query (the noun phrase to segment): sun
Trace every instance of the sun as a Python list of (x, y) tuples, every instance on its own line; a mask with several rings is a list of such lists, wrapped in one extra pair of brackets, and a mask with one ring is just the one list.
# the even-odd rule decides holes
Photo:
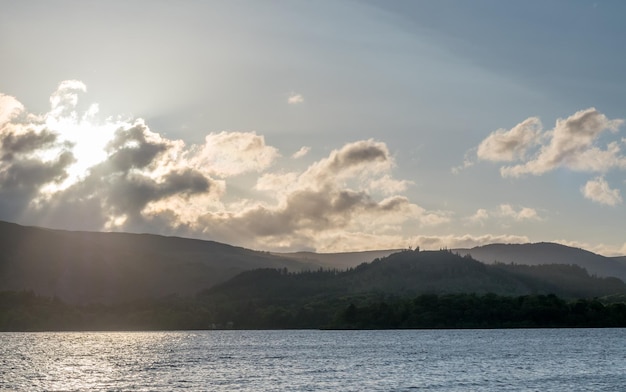
[(51, 131), (58, 135), (58, 143), (55, 149), (49, 153), (58, 153), (62, 150), (70, 150), (75, 160), (67, 169), (67, 177), (62, 183), (53, 185), (49, 191), (57, 191), (62, 190), (83, 179), (88, 175), (91, 168), (107, 159), (108, 155), (106, 147), (113, 138), (116, 130), (123, 126), (120, 122), (108, 120), (100, 122), (96, 117), (98, 107), (94, 103), (83, 116), (78, 117), (75, 112), (67, 116), (48, 116), (45, 120), (45, 126)]

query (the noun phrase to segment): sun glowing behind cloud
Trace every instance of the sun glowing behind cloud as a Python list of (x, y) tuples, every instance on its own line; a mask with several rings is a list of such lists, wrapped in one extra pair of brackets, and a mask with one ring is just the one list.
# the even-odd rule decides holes
[[(299, 171), (286, 171), (272, 166), (283, 156), (276, 148), (267, 144), (263, 136), (250, 131), (225, 131), (207, 133), (203, 144), (187, 145), (183, 140), (171, 140), (154, 131), (141, 119), (100, 119), (98, 105), (80, 106), (80, 95), (87, 90), (82, 82), (72, 80), (61, 83), (50, 99), (50, 111), (41, 115), (28, 114), (17, 100), (2, 95), (0, 114), (3, 124), (1, 130), (3, 160), (0, 164), (0, 219), (26, 219), (37, 224), (74, 229), (144, 231), (200, 237), (258, 248), (266, 247), (288, 249), (307, 248), (330, 250), (352, 246), (360, 248), (383, 247), (403, 241), (400, 226), (413, 221), (418, 227), (442, 224), (450, 220), (450, 212), (428, 211), (401, 194), (411, 182), (394, 178), (391, 173), (395, 163), (386, 144), (372, 139), (355, 141), (338, 148)], [(229, 190), (240, 187), (238, 181), (247, 177), (256, 177), (256, 184), (248, 187), (246, 196), (235, 197)], [(376, 232), (379, 242), (369, 240), (367, 244), (339, 244), (335, 238), (370, 238)], [(292, 158), (304, 159), (310, 149), (302, 148)]]
[(45, 120), (45, 126), (52, 131), (58, 134), (60, 142), (70, 146), (75, 159), (74, 163), (67, 168), (68, 176), (66, 180), (59, 187), (61, 190), (83, 178), (90, 168), (106, 160), (107, 156), (106, 146), (112, 139), (115, 131), (122, 125), (114, 122), (98, 123), (94, 116), (97, 114), (97, 105), (93, 105), (88, 112), (81, 119), (74, 116), (66, 117), (47, 117)]

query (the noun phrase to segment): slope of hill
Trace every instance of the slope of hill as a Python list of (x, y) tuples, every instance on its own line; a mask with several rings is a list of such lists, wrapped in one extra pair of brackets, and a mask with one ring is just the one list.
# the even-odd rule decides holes
[(620, 262), (620, 258), (612, 258), (599, 255), (582, 249), (570, 247), (554, 243), (542, 243), (527, 244), (493, 244), (467, 249), (455, 249), (454, 251), (463, 255), (470, 254), (474, 258), (488, 264), (498, 262), (507, 264), (511, 263), (529, 265), (554, 264), (570, 264), (577, 265), (587, 270), (589, 274), (606, 277), (613, 276), (626, 282), (626, 263)]
[(611, 260), (617, 261), (617, 262), (625, 267), (626, 267), (626, 256), (617, 256), (613, 257), (610, 257)]
[(315, 264), (325, 268), (338, 269), (342, 270), (355, 267), (363, 263), (370, 262), (377, 258), (386, 257), (401, 250), (397, 249), (395, 250), (380, 250), (353, 252), (329, 253), (302, 252), (282, 253), (272, 253), (278, 256), (288, 257), (287, 258)]
[(245, 270), (260, 268), (286, 268), (293, 270), (318, 267), (306, 263), (215, 242), (144, 234), (75, 232), (28, 227), (0, 221), (0, 290), (32, 290), (38, 294), (57, 297), (71, 303), (107, 302), (124, 301), (138, 298), (157, 297), (171, 294), (190, 295), (230, 278)]
[(242, 301), (257, 300), (287, 301), (317, 297), (336, 297), (369, 293), (379, 293), (384, 295), (413, 296), (419, 294), (475, 293), (479, 294), (492, 293), (503, 295), (548, 294), (553, 293), (566, 298), (596, 297), (622, 293), (626, 293), (626, 284), (619, 279), (591, 277), (580, 267), (568, 265), (526, 266), (500, 265), (487, 265), (468, 257), (462, 257), (447, 251), (402, 251), (343, 272), (331, 271), (320, 271), (288, 274), (280, 271), (265, 269), (245, 272), (224, 283), (207, 290), (200, 295), (206, 297), (219, 297), (228, 300)]

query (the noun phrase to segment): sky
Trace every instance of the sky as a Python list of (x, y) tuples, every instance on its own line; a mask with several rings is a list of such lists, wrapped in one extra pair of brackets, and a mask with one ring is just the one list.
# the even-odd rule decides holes
[(626, 2), (573, 0), (503, 2), (498, 0), (382, 1), (371, 0), (269, 1), (14, 1), (0, 1), (0, 220), (60, 229), (154, 233), (212, 240), (259, 250), (330, 252), (417, 247), (424, 249), (471, 247), (492, 243), (556, 242), (608, 255), (626, 255), (626, 106)]

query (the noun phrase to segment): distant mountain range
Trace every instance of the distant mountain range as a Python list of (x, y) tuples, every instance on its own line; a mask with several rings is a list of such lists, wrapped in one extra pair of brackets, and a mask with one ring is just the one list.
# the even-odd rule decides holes
[[(359, 265), (407, 251), (391, 250), (320, 254), (311, 252), (277, 253), (255, 251), (216, 242), (146, 234), (77, 232), (30, 227), (0, 221), (0, 290), (32, 290), (38, 294), (57, 297), (69, 303), (109, 303), (146, 298), (157, 298), (173, 294), (188, 296), (226, 282), (245, 271), (271, 268), (293, 272), (320, 269), (356, 269)], [(474, 260), (459, 257), (479, 269), (478, 260), (488, 264), (496, 262), (531, 265), (548, 264), (574, 264), (599, 277), (614, 276), (626, 281), (626, 257), (609, 258), (579, 249), (548, 243), (520, 245), (491, 245), (469, 249), (451, 250), (460, 255), (471, 254)], [(382, 285), (385, 274), (391, 270), (372, 270), (370, 278), (354, 280), (364, 289), (397, 291), (397, 287), (412, 287), (410, 292), (420, 292), (408, 277), (425, 287), (431, 287), (436, 280), (421, 280), (420, 276), (429, 276), (428, 268), (434, 271), (442, 266), (426, 262), (417, 276), (413, 265), (399, 263), (414, 272), (392, 270), (408, 278), (399, 286), (397, 277)], [(514, 287), (527, 287), (523, 290), (508, 290), (512, 293), (527, 292), (528, 287), (540, 287), (548, 291), (552, 283), (540, 284), (531, 282), (523, 274), (537, 278), (537, 271), (549, 275), (562, 274), (572, 277), (572, 284), (585, 284), (579, 269), (529, 269), (517, 268)], [(461, 290), (508, 292), (491, 280), (456, 277), (439, 283), (441, 287), (456, 287)], [(574, 293), (577, 289), (572, 285), (561, 293)], [(430, 254), (408, 251), (411, 254)]]
[(577, 265), (587, 270), (590, 274), (604, 277), (615, 276), (626, 282), (626, 257), (605, 257), (579, 248), (575, 248), (553, 243), (542, 242), (529, 244), (493, 244), (467, 249), (455, 249), (460, 255), (471, 254), (473, 258), (488, 264), (492, 264), (497, 262), (506, 264), (510, 263), (528, 265), (553, 264), (568, 264)]
[[(462, 256), (469, 254), (475, 259), (487, 264), (501, 263), (508, 264), (536, 265), (549, 264), (560, 264), (577, 265), (587, 270), (590, 274), (605, 277), (615, 276), (626, 282), (626, 256), (607, 257), (581, 249), (554, 243), (541, 242), (539, 243), (517, 244), (493, 244), (471, 248), (464, 248), (452, 249), (452, 253), (457, 253)], [(383, 258), (400, 251), (398, 248), (394, 250), (383, 250), (340, 253), (316, 253), (312, 252), (274, 253), (276, 254), (326, 267), (343, 269), (355, 267), (364, 262), (368, 262), (376, 258)]]

